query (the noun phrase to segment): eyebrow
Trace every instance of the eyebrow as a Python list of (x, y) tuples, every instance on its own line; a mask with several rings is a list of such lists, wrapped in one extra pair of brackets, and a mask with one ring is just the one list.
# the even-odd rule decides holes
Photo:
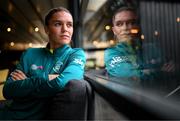
[[(127, 19), (129, 20), (125, 20), (128, 21), (137, 21), (137, 19)], [(116, 22), (126, 22), (122, 20), (116, 20), (118, 21), (113, 21)]]
[[(64, 21), (58, 20), (52, 20), (52, 22), (62, 22)], [(65, 21), (68, 23), (73, 23), (73, 21)]]

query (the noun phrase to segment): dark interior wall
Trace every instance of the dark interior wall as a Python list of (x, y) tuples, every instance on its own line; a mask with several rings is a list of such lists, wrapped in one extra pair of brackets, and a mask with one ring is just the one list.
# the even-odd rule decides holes
[[(160, 45), (160, 48), (162, 52), (163, 57), (163, 61), (167, 62), (168, 61), (173, 60), (176, 64), (176, 66), (179, 66), (180, 58), (180, 53), (179, 55), (180, 49), (179, 50), (180, 42), (180, 22), (177, 22), (177, 18), (179, 17), (180, 19), (180, 2), (176, 0), (172, 1), (167, 1), (161, 0), (163, 1), (149, 0), (140, 0), (139, 6), (141, 31), (144, 36), (143, 44), (144, 43), (156, 43)], [(155, 31), (159, 32), (158, 33), (158, 35), (155, 35)]]

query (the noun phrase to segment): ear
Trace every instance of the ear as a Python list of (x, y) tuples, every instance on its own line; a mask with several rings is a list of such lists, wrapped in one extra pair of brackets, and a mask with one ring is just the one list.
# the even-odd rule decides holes
[(49, 31), (47, 26), (44, 26), (44, 29), (47, 35), (49, 34)]

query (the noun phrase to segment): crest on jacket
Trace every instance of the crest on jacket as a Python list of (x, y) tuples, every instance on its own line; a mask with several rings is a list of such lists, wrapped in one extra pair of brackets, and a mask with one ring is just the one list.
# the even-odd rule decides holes
[(58, 60), (55, 64), (54, 68), (53, 66), (53, 71), (57, 73), (59, 73), (61, 66), (62, 68), (63, 62), (59, 61)]

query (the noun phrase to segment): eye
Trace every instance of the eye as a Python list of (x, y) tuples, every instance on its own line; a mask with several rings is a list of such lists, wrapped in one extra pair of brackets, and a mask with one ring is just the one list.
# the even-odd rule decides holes
[(134, 20), (131, 20), (126, 23), (129, 25), (136, 25), (138, 23)]
[(114, 25), (119, 27), (123, 25), (123, 22), (118, 22)]
[(71, 23), (67, 23), (67, 27), (72, 27), (74, 25)]
[(54, 22), (54, 26), (57, 26), (55, 27), (60, 26), (63, 25), (59, 22), (56, 22), (55, 24)]

